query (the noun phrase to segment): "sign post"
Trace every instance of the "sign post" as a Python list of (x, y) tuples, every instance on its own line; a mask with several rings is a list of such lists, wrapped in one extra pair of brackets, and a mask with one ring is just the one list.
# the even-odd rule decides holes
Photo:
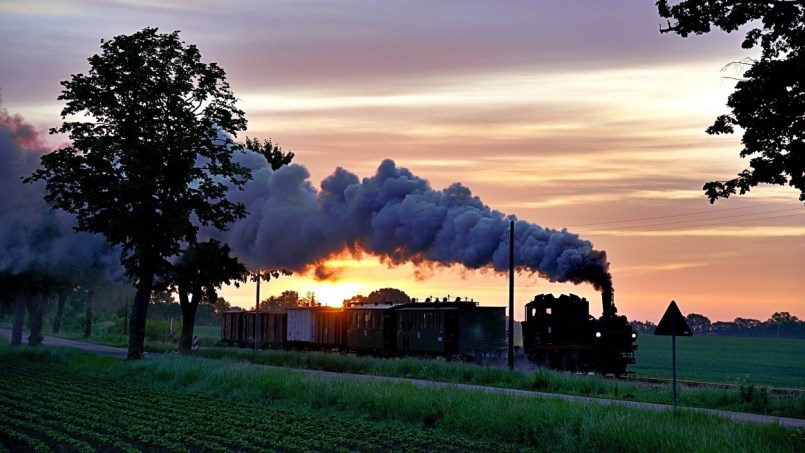
[(689, 327), (685, 318), (679, 309), (675, 301), (672, 300), (655, 330), (654, 335), (672, 336), (672, 381), (673, 407), (676, 408), (676, 401), (677, 397), (676, 386), (676, 336), (693, 336), (692, 331)]

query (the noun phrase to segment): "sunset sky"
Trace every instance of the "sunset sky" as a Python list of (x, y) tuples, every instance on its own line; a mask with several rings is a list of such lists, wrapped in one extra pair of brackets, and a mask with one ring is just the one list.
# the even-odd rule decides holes
[[(250, 124), (244, 136), (270, 138), (296, 155), (294, 162), (307, 167), (315, 185), (340, 166), (362, 177), (373, 175), (382, 160), (389, 158), (441, 189), (460, 181), (489, 207), (548, 228), (567, 228), (609, 254), (619, 312), (632, 319), (658, 321), (671, 299), (686, 313), (703, 313), (715, 321), (745, 317), (766, 320), (775, 311), (786, 311), (805, 319), (805, 209), (790, 188), (760, 187), (745, 196), (709, 204), (700, 188), (705, 181), (730, 178), (749, 164), (739, 157), (740, 135), (713, 137), (703, 133), (717, 115), (727, 112), (725, 102), (740, 74), (727, 64), (755, 55), (740, 48), (743, 34), (713, 34), (685, 39), (659, 33), (660, 23), (653, 0), (545, 2), (521, 1), (244, 1), (227, 3), (204, 1), (0, 1), (0, 93), (3, 107), (44, 131), (60, 124), (59, 82), (88, 69), (87, 58), (99, 51), (100, 40), (152, 26), (163, 32), (180, 30), (183, 41), (198, 45), (204, 60), (221, 64)], [(404, 266), (390, 269), (371, 256), (357, 262), (344, 256), (329, 265), (343, 270), (339, 281), (317, 282), (305, 275), (286, 276), (262, 286), (262, 297), (289, 289), (313, 293), (323, 302), (337, 306), (345, 298), (383, 287), (398, 287), (414, 297), (470, 297), (488, 306), (507, 304), (507, 276), (485, 271)], [(516, 319), (522, 319), (522, 304), (539, 292), (576, 293), (593, 300), (593, 313), (600, 314), (599, 296), (590, 285), (557, 284), (522, 272), (516, 282)], [(233, 305), (254, 306), (254, 287), (252, 283), (222, 293)], [(64, 138), (50, 137), (54, 147)]]

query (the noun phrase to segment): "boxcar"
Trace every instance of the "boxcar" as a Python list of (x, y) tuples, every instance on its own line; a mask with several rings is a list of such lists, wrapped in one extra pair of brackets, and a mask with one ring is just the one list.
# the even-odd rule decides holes
[(230, 345), (240, 345), (244, 318), (242, 315), (242, 311), (239, 310), (235, 311), (227, 311), (222, 314), (222, 318), (221, 341)]
[(322, 309), (314, 311), (314, 340), (317, 346), (322, 349), (344, 349), (346, 342), (346, 331), (345, 312), (340, 309), (332, 307), (321, 307)]
[(330, 349), (344, 347), (345, 337), (343, 317), (343, 312), (340, 308), (325, 306), (315, 306), (313, 307), (293, 307), (287, 309), (288, 318), (287, 331), (287, 346), (308, 349)]
[(259, 325), (261, 333), (260, 338), (260, 348), (281, 348), (285, 343), (287, 339), (287, 313), (283, 311), (273, 311), (269, 312), (261, 312)]
[[(254, 329), (255, 311), (229, 311), (223, 313), (221, 340), (227, 344), (248, 347), (254, 347), (255, 341)], [(260, 312), (260, 348), (279, 348), (286, 342), (286, 319), (287, 315), (283, 312)]]

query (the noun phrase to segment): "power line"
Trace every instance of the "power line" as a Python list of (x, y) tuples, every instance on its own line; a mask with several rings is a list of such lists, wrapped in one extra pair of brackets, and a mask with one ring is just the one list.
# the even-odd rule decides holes
[(728, 211), (746, 209), (750, 209), (758, 207), (762, 207), (790, 203), (790, 201), (781, 201), (783, 202), (778, 202), (759, 204), (749, 206), (720, 209), (716, 211), (711, 210), (682, 214), (677, 214), (633, 219), (625, 220), (619, 220), (603, 222), (598, 222), (583, 224), (569, 225), (566, 227), (578, 227), (607, 224), (620, 223), (626, 223), (638, 221), (662, 219), (663, 218), (669, 218), (707, 214), (718, 213)]
[[(753, 219), (735, 220), (724, 222), (719, 222), (696, 225), (687, 225), (665, 228), (644, 230), (648, 232), (655, 232), (702, 227), (718, 226), (757, 221), (801, 216), (805, 216), (805, 212), (801, 213), (777, 216), (755, 218)], [(617, 230), (620, 228), (609, 228), (611, 229), (599, 230), (590, 230), (593, 231), (604, 231)], [(585, 236), (595, 236), (604, 234), (606, 233), (594, 233), (590, 234), (586, 234)], [(711, 220), (715, 220), (713, 219), (704, 219), (699, 221)]]
[[(600, 229), (593, 229), (578, 231), (582, 233), (590, 231), (603, 231), (640, 228), (688, 223), (693, 223), (732, 218), (773, 214), (784, 212), (802, 211), (802, 208), (790, 208), (786, 209), (751, 213), (737, 214), (699, 219), (690, 219), (668, 222), (664, 222), (645, 224), (626, 226), (622, 226)], [(698, 225), (688, 225), (692, 227)], [(666, 217), (675, 217), (673, 216), (663, 216)]]
[(690, 228), (700, 227), (705, 226), (715, 226), (732, 224), (749, 222), (761, 220), (768, 220), (781, 218), (785, 218), (805, 215), (805, 212), (801, 212), (803, 213), (786, 215), (779, 216), (765, 217), (754, 219), (748, 219), (726, 222), (721, 222), (709, 224), (699, 225), (694, 225), (677, 227), (673, 227), (662, 229), (650, 230), (653, 231), (664, 231), (677, 229)]

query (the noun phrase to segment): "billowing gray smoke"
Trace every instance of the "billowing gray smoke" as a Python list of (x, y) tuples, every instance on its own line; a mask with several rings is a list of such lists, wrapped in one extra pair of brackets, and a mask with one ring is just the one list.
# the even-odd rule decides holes
[(75, 218), (61, 210), (53, 210), (43, 201), (44, 184), (23, 184), (21, 178), (29, 176), (38, 165), (40, 156), (47, 152), (37, 132), (19, 116), (12, 116), (0, 106), (0, 273), (19, 274), (27, 272), (37, 272), (55, 276), (63, 273), (92, 267), (102, 272), (101, 278), (116, 279), (123, 275), (119, 262), (119, 251), (110, 247), (101, 235), (74, 232)]
[[(355, 175), (340, 168), (322, 182), (320, 192), (313, 188), (306, 168), (292, 164), (273, 172), (261, 155), (250, 152), (238, 154), (237, 161), (252, 170), (254, 179), (247, 183), (243, 191), (230, 190), (231, 199), (244, 203), (250, 215), (233, 225), (224, 238), (233, 250), (249, 267), (288, 268), (299, 271), (315, 267), (331, 256), (346, 251), (371, 253), (392, 264), (410, 262), (446, 265), (459, 264), (471, 269), (486, 268), (503, 271), (508, 268), (509, 221), (516, 219), (489, 208), (465, 186), (456, 183), (441, 191), (433, 190), (427, 182), (389, 160), (383, 161), (374, 176), (361, 180)], [(565, 230), (548, 229), (519, 219), (515, 225), (515, 264), (519, 268), (558, 282), (590, 283), (598, 289), (611, 289), (606, 252), (594, 250), (592, 244)]]

